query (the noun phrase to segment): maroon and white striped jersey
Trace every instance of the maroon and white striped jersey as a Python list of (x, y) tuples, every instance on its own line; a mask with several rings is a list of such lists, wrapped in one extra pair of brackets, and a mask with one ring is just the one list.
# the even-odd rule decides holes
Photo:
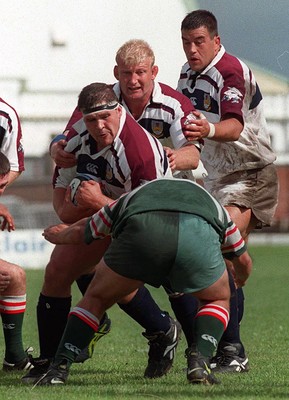
[(239, 59), (225, 52), (222, 45), (220, 51), (203, 72), (199, 73), (191, 70), (187, 62), (182, 68), (177, 89), (189, 98), (197, 110), (202, 112), (210, 123), (217, 123), (223, 119), (229, 114), (239, 120), (244, 126), (243, 130), (238, 141), (222, 142), (206, 139), (201, 154), (201, 159), (207, 171), (209, 179), (217, 179), (237, 171), (248, 170), (263, 167), (274, 162), (276, 157), (271, 148), (270, 139), (264, 115), (262, 97), (261, 93), (251, 70)]
[(7, 103), (0, 97), (0, 151), (5, 154), (9, 161), (10, 165), (11, 171), (19, 172), (24, 171), (24, 152), (22, 142), (22, 133), (20, 121), (17, 113), (15, 109)]
[(112, 145), (98, 151), (96, 142), (89, 134), (82, 119), (76, 122), (71, 128), (67, 139), (68, 141), (65, 150), (76, 155), (77, 161), (77, 166), (72, 168), (58, 168), (54, 177), (54, 183), (55, 187), (66, 188), (77, 174), (87, 175), (92, 179), (100, 183), (104, 194), (113, 199), (117, 198), (124, 193), (130, 191), (146, 181), (150, 181), (157, 178), (172, 176), (167, 157), (161, 143), (138, 124), (131, 116), (126, 113), (125, 109), (121, 105), (122, 111), (119, 130)]

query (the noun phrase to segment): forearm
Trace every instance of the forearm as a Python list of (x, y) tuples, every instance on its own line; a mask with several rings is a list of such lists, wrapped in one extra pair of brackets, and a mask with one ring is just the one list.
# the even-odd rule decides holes
[(194, 145), (187, 145), (177, 150), (174, 150), (175, 154), (175, 161), (176, 169), (181, 171), (182, 170), (187, 170), (196, 169), (198, 166), (200, 158), (200, 152), (196, 146)]
[(239, 119), (232, 116), (227, 116), (227, 118), (222, 120), (217, 123), (212, 123), (205, 119), (200, 119), (194, 120), (194, 122), (186, 126), (185, 135), (188, 141), (194, 141), (204, 139), (220, 142), (236, 141), (238, 140), (243, 129), (243, 123)]
[(240, 256), (239, 257), (235, 257), (232, 261), (234, 268), (235, 281), (238, 287), (240, 287), (244, 286), (252, 271), (252, 260), (247, 251)]
[(62, 224), (51, 226), (45, 229), (42, 235), (47, 240), (54, 244), (79, 244), (84, 243), (84, 237), (85, 227), (87, 222), (87, 218), (85, 218), (80, 220), (76, 223), (72, 225), (68, 226), (64, 224)]
[(220, 121), (219, 123), (214, 124), (214, 128), (215, 132), (213, 137), (212, 137), (208, 139), (213, 140), (219, 142), (237, 141), (238, 140), (243, 129), (243, 126), (239, 120), (235, 118), (231, 118)]
[(8, 184), (9, 185), (10, 185), (20, 176), (22, 172), (20, 171), (10, 171), (9, 175)]
[(75, 206), (66, 196), (66, 189), (62, 188), (55, 188), (53, 194), (53, 206), (60, 220), (65, 223), (73, 223), (83, 218), (91, 216), (95, 211), (87, 207)]
[(62, 231), (58, 233), (57, 238), (59, 244), (79, 244), (84, 243), (84, 233), (87, 220), (87, 218), (83, 218)]

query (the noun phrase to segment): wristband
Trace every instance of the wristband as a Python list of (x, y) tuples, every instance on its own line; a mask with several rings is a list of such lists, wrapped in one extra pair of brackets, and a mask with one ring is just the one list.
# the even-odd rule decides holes
[(55, 143), (59, 142), (59, 141), (64, 139), (65, 141), (67, 138), (64, 134), (60, 134), (58, 135), (55, 137), (54, 137), (49, 146), (49, 153), (51, 149), (51, 146)]
[(215, 125), (211, 123), (209, 123), (210, 128), (209, 132), (207, 136), (207, 138), (211, 138), (214, 137), (215, 133)]

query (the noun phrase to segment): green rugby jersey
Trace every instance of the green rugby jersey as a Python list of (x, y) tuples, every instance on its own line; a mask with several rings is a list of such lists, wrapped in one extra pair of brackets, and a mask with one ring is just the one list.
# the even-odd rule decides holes
[(124, 195), (114, 202), (104, 207), (91, 217), (87, 224), (85, 234), (85, 242), (89, 243), (94, 240), (103, 238), (108, 235), (116, 238), (121, 232), (126, 223), (127, 219), (134, 215), (154, 211), (166, 211), (188, 213), (195, 215), (204, 219), (214, 228), (219, 235), (223, 253), (226, 258), (231, 258), (236, 255), (240, 255), (246, 250), (246, 246), (237, 228), (226, 211), (203, 187), (196, 183), (188, 180), (173, 178), (169, 179), (164, 178), (151, 181), (146, 183), (129, 193)]

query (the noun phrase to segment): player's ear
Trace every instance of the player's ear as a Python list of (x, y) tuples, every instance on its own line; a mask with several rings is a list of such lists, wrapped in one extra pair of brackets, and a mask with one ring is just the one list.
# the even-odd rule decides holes
[(116, 64), (114, 67), (113, 73), (114, 71), (114, 77), (118, 80), (119, 80), (119, 76), (118, 67)]
[(152, 78), (155, 79), (158, 73), (158, 66), (154, 65), (152, 68)]

